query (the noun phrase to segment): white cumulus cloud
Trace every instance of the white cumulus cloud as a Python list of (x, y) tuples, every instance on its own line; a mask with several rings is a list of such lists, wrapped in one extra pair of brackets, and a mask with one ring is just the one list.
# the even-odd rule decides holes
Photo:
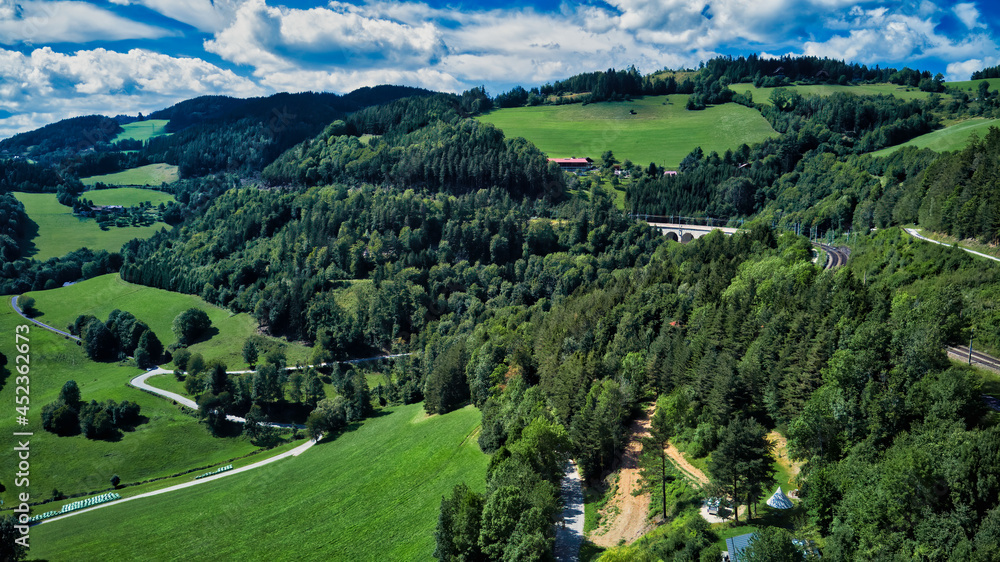
[(953, 10), (957, 18), (969, 29), (986, 28), (986, 23), (979, 21), (980, 14), (974, 3), (959, 3), (954, 6)]
[(60, 1), (54, 2), (32, 1), (14, 3), (6, 0), (0, 7), (0, 44), (39, 44), (60, 42), (83, 43), (94, 41), (112, 41), (130, 39), (153, 39), (165, 37), (174, 34), (169, 30), (129, 20), (86, 2), (76, 1)]
[(162, 108), (182, 100), (206, 94), (225, 94), (245, 97), (264, 93), (264, 89), (253, 81), (199, 59), (174, 57), (141, 49), (118, 52), (101, 48), (65, 54), (44, 46), (27, 54), (0, 48), (0, 99), (4, 99), (4, 107), (14, 115), (0, 121), (0, 137), (69, 117), (96, 113), (107, 114), (146, 112)]

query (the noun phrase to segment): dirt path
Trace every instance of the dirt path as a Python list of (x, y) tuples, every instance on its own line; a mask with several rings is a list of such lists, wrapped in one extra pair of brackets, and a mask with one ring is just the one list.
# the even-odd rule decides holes
[(602, 511), (602, 525), (591, 533), (589, 540), (600, 547), (611, 547), (617, 545), (619, 541), (632, 542), (646, 532), (652, 526), (646, 521), (651, 497), (648, 493), (633, 495), (639, 488), (639, 473), (638, 462), (642, 447), (640, 439), (649, 435), (650, 418), (651, 409), (631, 423), (630, 432), (630, 440), (625, 452), (619, 474), (618, 488), (615, 495)]
[(680, 469), (689, 480), (693, 480), (692, 485), (696, 487), (699, 485), (705, 485), (709, 483), (709, 478), (699, 469), (693, 466), (673, 444), (669, 444), (667, 451), (668, 456), (676, 467)]
[(800, 471), (802, 463), (793, 462), (788, 455), (787, 442), (786, 438), (776, 431), (772, 431), (767, 434), (767, 439), (774, 444), (774, 456), (778, 464), (789, 473), (789, 482), (777, 482), (787, 493), (791, 493), (798, 487), (793, 483)]

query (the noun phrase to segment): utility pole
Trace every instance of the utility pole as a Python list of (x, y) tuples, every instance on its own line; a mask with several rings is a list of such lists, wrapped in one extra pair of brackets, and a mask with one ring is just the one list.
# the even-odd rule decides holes
[(971, 365), (972, 363), (972, 348), (974, 336), (974, 325), (971, 330), (969, 347), (968, 356), (968, 364)]

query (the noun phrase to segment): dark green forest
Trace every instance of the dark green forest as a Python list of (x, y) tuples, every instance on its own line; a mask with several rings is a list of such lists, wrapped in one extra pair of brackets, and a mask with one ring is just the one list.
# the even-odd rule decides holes
[[(754, 504), (775, 486), (771, 472), (734, 469), (739, 446), (774, 428), (787, 436), (791, 457), (805, 462), (800, 481), (804, 513), (792, 532), (821, 542), (824, 557), (834, 560), (989, 560), (1000, 544), (1000, 428), (982, 399), (996, 384), (946, 358), (945, 345), (967, 343), (974, 329), (978, 346), (1000, 351), (1000, 270), (991, 262), (910, 238), (897, 226), (915, 224), (932, 231), (994, 244), (1000, 237), (1000, 206), (995, 187), (1000, 135), (996, 128), (954, 154), (908, 149), (878, 159), (868, 154), (938, 128), (946, 120), (997, 113), (997, 95), (949, 94), (939, 78), (912, 70), (879, 69), (816, 58), (752, 58), (715, 58), (677, 83), (673, 76), (613, 70), (582, 75), (529, 91), (521, 87), (492, 98), (479, 87), (459, 95), (377, 89), (334, 99), (318, 93), (265, 101), (201, 97), (149, 117), (169, 118), (174, 135), (144, 144), (137, 156), (86, 155), (67, 165), (63, 146), (51, 146), (51, 163), (7, 160), (0, 198), (0, 291), (10, 295), (116, 271), (131, 282), (189, 294), (255, 318), (266, 333), (312, 344), (316, 364), (390, 352), (407, 352), (372, 389), (356, 369), (311, 370), (280, 381), (284, 358), (249, 339), (242, 352), (258, 372), (238, 377), (177, 345), (171, 351), (213, 432), (225, 434), (225, 414), (305, 418), (312, 434), (337, 431), (374, 413), (374, 406), (422, 402), (428, 414), (444, 414), (471, 403), (483, 413), (477, 443), (491, 458), (482, 495), (464, 484), (442, 499), (434, 556), (443, 560), (551, 560), (564, 460), (574, 458), (588, 484), (598, 486), (620, 463), (630, 421), (656, 402), (658, 432), (698, 459), (713, 454), (709, 469), (721, 494)], [(599, 181), (565, 175), (531, 144), (471, 118), (484, 111), (583, 93), (582, 102), (686, 91), (702, 106), (731, 101), (723, 85), (740, 81), (769, 85), (889, 81), (935, 92), (925, 101), (903, 101), (890, 96), (805, 96), (777, 88), (769, 105), (753, 104), (782, 136), (721, 154), (693, 150), (676, 176), (663, 176), (655, 165), (633, 171), (622, 211)], [(177, 228), (125, 244), (118, 253), (79, 251), (43, 262), (16, 258), (24, 210), (8, 192), (16, 190), (60, 192), (60, 200), (81, 196), (73, 171), (115, 168), (137, 160), (177, 163), (185, 177), (168, 188), (178, 200), (163, 212)], [(674, 477), (653, 505), (664, 531), (635, 547), (652, 560), (718, 560), (715, 532), (690, 512), (700, 499)], [(75, 328), (105, 361), (141, 348), (149, 356), (165, 351), (143, 333), (141, 320), (117, 315), (106, 322), (82, 315)], [(675, 244), (629, 213), (744, 219), (744, 230), (728, 237), (717, 231), (687, 245)], [(788, 228), (834, 237), (850, 232), (851, 260), (834, 271), (813, 263), (812, 244)], [(277, 100), (296, 116), (278, 135), (267, 117)], [(281, 411), (285, 386), (294, 387), (292, 413)], [(326, 400), (320, 377), (334, 384), (340, 396)], [(766, 447), (749, 460), (767, 464)]]

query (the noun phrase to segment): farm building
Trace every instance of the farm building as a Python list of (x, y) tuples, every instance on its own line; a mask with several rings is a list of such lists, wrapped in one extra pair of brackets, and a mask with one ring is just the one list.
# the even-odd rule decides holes
[(589, 158), (549, 158), (548, 161), (557, 163), (562, 170), (571, 172), (578, 171), (585, 171), (593, 168), (593, 159)]

